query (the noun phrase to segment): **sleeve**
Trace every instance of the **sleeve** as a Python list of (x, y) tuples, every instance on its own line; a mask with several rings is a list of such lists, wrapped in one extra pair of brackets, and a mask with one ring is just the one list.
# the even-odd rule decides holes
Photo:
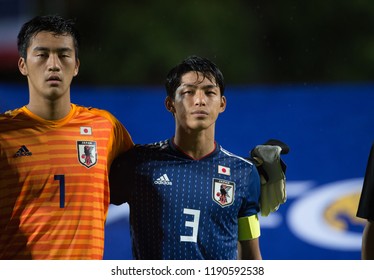
[(239, 213), (239, 217), (237, 218), (247, 217), (251, 217), (249, 216), (256, 215), (260, 210), (260, 205), (259, 207), (260, 199), (260, 187), (261, 189), (260, 181), (260, 177), (257, 169), (254, 164), (251, 164), (251, 167), (248, 173), (247, 185), (245, 188), (244, 202)]
[(109, 176), (110, 196), (110, 203), (112, 204), (119, 205), (128, 202), (130, 184), (132, 177), (135, 159), (133, 157), (135, 148), (131, 148), (131, 149), (121, 154), (115, 158), (110, 168)]
[(108, 154), (108, 166), (111, 166), (112, 161), (120, 154), (126, 151), (127, 151), (134, 146), (134, 144), (131, 137), (129, 133), (122, 123), (110, 113), (106, 112), (113, 125), (113, 131), (111, 135), (111, 139), (109, 139), (108, 144), (109, 153)]
[(260, 177), (257, 168), (253, 164), (252, 169), (249, 173), (249, 183), (246, 189), (246, 194), (242, 209), (239, 214), (238, 221), (238, 241), (249, 240), (254, 239), (260, 237), (260, 225), (257, 214), (260, 210), (260, 193), (261, 189), (260, 182)]
[(374, 220), (374, 144), (373, 142), (371, 149), (367, 164), (364, 180), (358, 207), (357, 216), (358, 217), (370, 220)]

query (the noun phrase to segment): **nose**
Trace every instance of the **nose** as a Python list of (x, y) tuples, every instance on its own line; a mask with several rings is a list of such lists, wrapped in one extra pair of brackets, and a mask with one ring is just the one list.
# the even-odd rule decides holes
[(60, 71), (61, 67), (60, 66), (60, 60), (57, 54), (51, 54), (48, 59), (48, 70), (51, 71)]
[(200, 106), (205, 106), (206, 104), (206, 100), (205, 98), (206, 96), (203, 90), (197, 90), (195, 94), (195, 105)]

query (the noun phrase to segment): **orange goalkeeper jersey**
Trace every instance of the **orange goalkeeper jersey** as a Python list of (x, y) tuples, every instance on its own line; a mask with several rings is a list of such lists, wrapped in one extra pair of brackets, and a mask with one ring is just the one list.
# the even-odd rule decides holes
[(119, 121), (107, 111), (79, 106), (72, 104), (72, 108), (68, 116), (57, 121), (49, 121), (42, 119), (31, 112), (25, 107), (0, 115), (0, 259), (102, 259), (104, 243), (104, 226), (109, 204), (108, 170), (114, 157), (133, 146), (131, 138), (127, 131)]

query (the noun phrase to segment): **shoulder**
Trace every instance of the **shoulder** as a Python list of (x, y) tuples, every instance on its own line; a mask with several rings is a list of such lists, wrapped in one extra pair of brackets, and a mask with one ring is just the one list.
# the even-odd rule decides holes
[(118, 167), (126, 165), (129, 166), (134, 167), (137, 163), (146, 161), (150, 160), (160, 154), (158, 152), (163, 150), (167, 145), (164, 140), (163, 142), (159, 142), (147, 144), (136, 144), (131, 148), (117, 156), (113, 163), (113, 168)]
[(250, 178), (259, 178), (259, 174), (258, 170), (256, 166), (253, 162), (248, 159), (231, 152), (228, 151), (221, 146), (220, 148), (220, 152), (230, 163), (230, 165), (234, 166), (239, 169), (243, 172), (247, 173)]
[(371, 145), (368, 156), (368, 163), (371, 163), (369, 162), (374, 160), (374, 141)]
[(238, 161), (243, 162), (243, 163), (248, 165), (250, 166), (254, 166), (253, 162), (252, 162), (249, 160), (243, 157), (237, 155), (225, 149), (221, 146), (220, 145), (220, 150), (225, 156), (226, 154), (226, 156)]
[[(72, 104), (75, 111), (76, 111), (76, 115), (86, 119), (94, 120), (99, 123), (103, 127), (114, 129), (114, 133), (122, 135), (122, 134), (129, 135), (129, 134), (123, 124), (110, 112), (106, 110), (92, 107), (87, 107), (74, 104)], [(127, 137), (130, 138), (130, 136)]]
[(17, 108), (19, 109), (10, 110), (0, 114), (0, 124), (1, 122), (0, 128), (1, 132), (7, 131), (10, 130), (16, 130), (20, 128), (25, 126), (30, 120), (30, 118), (26, 115), (22, 109), (23, 108)]
[(111, 121), (118, 121), (116, 117), (110, 112), (104, 109), (97, 108), (93, 107), (88, 107), (75, 104), (72, 104), (73, 108), (79, 113), (84, 113), (102, 117)]
[(159, 141), (161, 142), (157, 142), (145, 144), (135, 144), (133, 148), (129, 151), (133, 157), (142, 157), (147, 156), (147, 158), (154, 157), (159, 154), (164, 152), (168, 147), (167, 141)]
[(159, 151), (167, 149), (169, 146), (169, 140), (164, 140), (162, 141), (145, 144), (137, 144), (135, 145), (135, 149), (139, 151)]
[(5, 111), (4, 113), (0, 113), (0, 121), (13, 119), (14, 118), (21, 114), (22, 112), (22, 108), (16, 108), (16, 109)]

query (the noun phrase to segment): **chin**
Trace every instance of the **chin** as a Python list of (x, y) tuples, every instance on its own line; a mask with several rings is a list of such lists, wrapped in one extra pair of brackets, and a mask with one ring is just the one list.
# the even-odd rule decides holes
[(64, 95), (61, 91), (62, 90), (59, 90), (55, 89), (57, 90), (51, 89), (53, 90), (49, 90), (49, 91), (46, 95), (45, 97), (50, 100), (52, 100), (50, 101), (56, 100), (60, 98)]

